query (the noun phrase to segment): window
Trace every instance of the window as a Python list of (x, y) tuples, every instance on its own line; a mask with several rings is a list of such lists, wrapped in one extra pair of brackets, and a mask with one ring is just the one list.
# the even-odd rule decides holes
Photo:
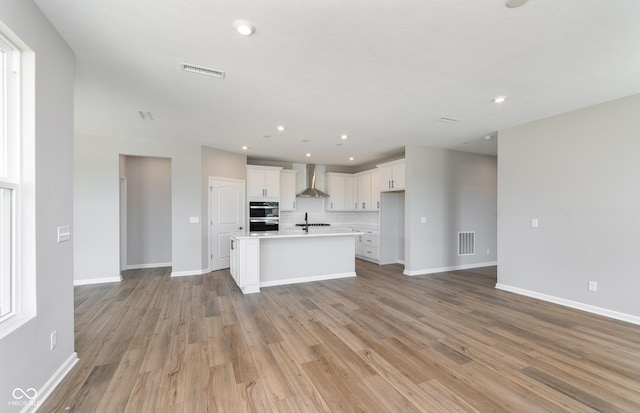
[(16, 312), (16, 279), (17, 235), (18, 209), (17, 202), (20, 189), (19, 162), (19, 144), (20, 104), (19, 95), (20, 91), (19, 74), (20, 55), (18, 49), (0, 33), (0, 321), (4, 321)]

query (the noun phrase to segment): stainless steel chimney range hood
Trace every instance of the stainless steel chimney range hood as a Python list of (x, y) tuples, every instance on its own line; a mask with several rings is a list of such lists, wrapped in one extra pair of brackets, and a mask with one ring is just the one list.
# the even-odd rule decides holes
[(316, 167), (315, 164), (307, 164), (306, 178), (307, 180), (307, 188), (303, 191), (296, 195), (299, 197), (312, 198), (325, 198), (329, 197), (329, 195), (315, 188), (316, 177), (315, 172)]

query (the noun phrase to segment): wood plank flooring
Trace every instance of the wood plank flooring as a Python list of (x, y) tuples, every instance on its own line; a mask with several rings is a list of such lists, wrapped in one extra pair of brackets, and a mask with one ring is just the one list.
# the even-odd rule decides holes
[(167, 269), (130, 270), (122, 283), (75, 287), (76, 350), (81, 360), (39, 410), (45, 412), (491, 412), (640, 412), (640, 327), (493, 289), (496, 281), (495, 267), (414, 277), (403, 276), (400, 265), (380, 266), (357, 260), (357, 278), (266, 288), (259, 294), (242, 296), (226, 269), (199, 276), (171, 279)]

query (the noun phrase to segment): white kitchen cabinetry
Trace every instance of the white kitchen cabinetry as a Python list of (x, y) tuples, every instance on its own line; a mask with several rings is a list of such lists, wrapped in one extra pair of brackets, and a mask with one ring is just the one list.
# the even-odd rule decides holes
[(359, 211), (361, 210), (359, 202), (359, 178), (356, 174), (352, 176), (352, 181), (351, 194), (352, 194), (350, 202), (351, 208), (351, 210), (355, 211)]
[(361, 211), (378, 211), (380, 198), (379, 191), (379, 172), (376, 170), (371, 170), (363, 172), (354, 175), (354, 179), (356, 179), (358, 183), (357, 187), (356, 210)]
[(356, 236), (356, 256), (363, 259), (377, 263), (379, 259), (378, 248), (379, 232), (375, 230), (363, 228), (354, 228), (353, 230), (357, 232), (362, 232), (365, 234)]
[(280, 211), (296, 211), (296, 177), (297, 171), (293, 170), (284, 169), (280, 171), (280, 206), (279, 204)]
[(327, 191), (330, 197), (326, 199), (326, 211), (350, 211), (354, 210), (353, 189), (353, 176), (349, 174), (337, 173), (326, 173)]
[(372, 190), (371, 181), (371, 173), (367, 171), (359, 174), (357, 174), (358, 180), (358, 209), (362, 211), (372, 210), (371, 200), (372, 200), (371, 188)]
[(259, 292), (260, 288), (260, 258), (259, 239), (255, 238), (238, 238), (231, 235), (230, 242), (230, 272), (235, 282), (244, 294), (255, 293)]
[(371, 173), (371, 209), (376, 211), (380, 211), (380, 174), (378, 170), (373, 170)]
[(272, 167), (252, 165), (247, 165), (247, 198), (267, 200), (278, 201), (280, 196), (280, 175), (281, 167)]
[(378, 165), (380, 174), (379, 178), (380, 184), (380, 192), (400, 191), (405, 189), (405, 160), (403, 159), (398, 160)]

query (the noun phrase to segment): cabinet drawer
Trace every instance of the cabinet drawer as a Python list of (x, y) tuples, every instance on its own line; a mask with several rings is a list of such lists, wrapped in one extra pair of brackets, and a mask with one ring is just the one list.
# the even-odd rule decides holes
[(363, 243), (365, 247), (378, 247), (378, 236), (376, 235), (368, 234), (364, 234), (363, 237)]
[(379, 248), (366, 245), (364, 246), (363, 247), (363, 256), (370, 259), (374, 260), (378, 260), (378, 249)]

